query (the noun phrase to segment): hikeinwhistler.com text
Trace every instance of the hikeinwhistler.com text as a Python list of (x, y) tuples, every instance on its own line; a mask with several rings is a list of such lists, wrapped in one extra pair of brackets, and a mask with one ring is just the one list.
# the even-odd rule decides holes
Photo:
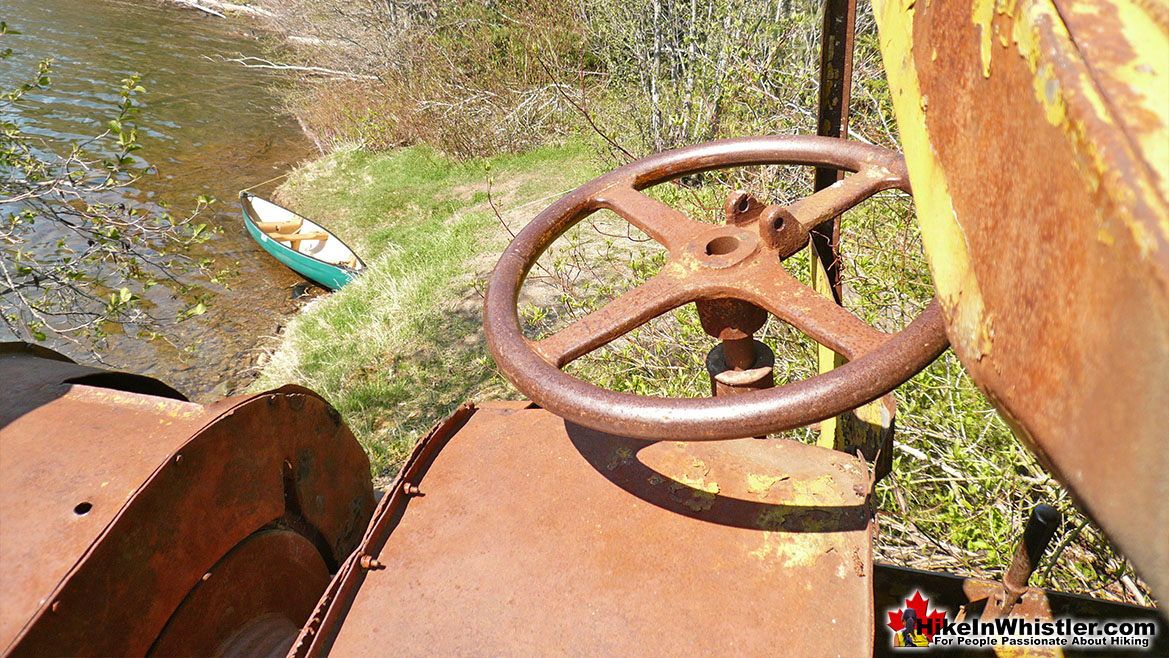
[(927, 622), (923, 626), (933, 626), (933, 645), (941, 647), (1047, 646), (1052, 647), (1116, 647), (1149, 648), (1158, 632), (1158, 623), (1151, 621), (1110, 620), (1106, 621), (1082, 621), (1071, 618), (1059, 618), (1049, 621), (1014, 618), (998, 618), (991, 620), (980, 620), (956, 622), (946, 619)]

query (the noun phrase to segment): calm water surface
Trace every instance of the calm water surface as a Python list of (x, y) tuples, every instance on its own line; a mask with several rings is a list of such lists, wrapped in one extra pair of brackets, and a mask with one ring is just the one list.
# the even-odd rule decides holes
[[(210, 295), (208, 313), (167, 327), (166, 335), (181, 348), (194, 348), (190, 357), (162, 341), (149, 341), (114, 335), (102, 357), (112, 366), (158, 377), (200, 400), (209, 400), (234, 387), (249, 366), (261, 337), (273, 335), (298, 306), (294, 298), (304, 281), (262, 252), (243, 230), (236, 200), (238, 191), (287, 172), (295, 163), (312, 155), (312, 145), (302, 135), (294, 119), (282, 113), (268, 87), (275, 82), (271, 73), (213, 60), (217, 56), (258, 55), (261, 49), (247, 23), (159, 5), (150, 0), (0, 0), (0, 19), (23, 34), (3, 38), (18, 54), (0, 62), (0, 89), (26, 82), (41, 58), (54, 57), (53, 84), (46, 92), (28, 96), (17, 118), (26, 132), (65, 142), (98, 134), (117, 104), (119, 80), (137, 71), (147, 92), (139, 97), (141, 112), (136, 122), (143, 150), (136, 153), (159, 171), (122, 192), (128, 201), (158, 210), (162, 201), (176, 217), (191, 212), (196, 196), (207, 193), (218, 200), (200, 220), (224, 230), (203, 248), (221, 266), (238, 263), (238, 274), (221, 286), (195, 276), (186, 280)], [(160, 305), (159, 316), (179, 310), (161, 290), (149, 299)], [(87, 356), (65, 344), (50, 345), (81, 360)], [(253, 190), (260, 195), (270, 191), (277, 182)]]

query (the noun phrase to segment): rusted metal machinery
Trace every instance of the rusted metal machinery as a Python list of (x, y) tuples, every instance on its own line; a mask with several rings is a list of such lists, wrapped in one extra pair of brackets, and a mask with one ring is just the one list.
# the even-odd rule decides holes
[(0, 636), (4, 655), (283, 655), (337, 568), (361, 538), (374, 504), (366, 456), (334, 410), (313, 392), (293, 385), (262, 394), (227, 399), (207, 407), (185, 401), (174, 389), (149, 378), (82, 367), (50, 351), (18, 344), (0, 346), (0, 376), (6, 384), (0, 402)]
[[(1016, 3), (877, 1), (876, 11), (906, 156), (829, 136), (845, 132), (854, 1), (831, 0), (826, 6), (821, 136), (731, 139), (659, 154), (604, 175), (559, 200), (533, 220), (504, 252), (489, 282), (483, 327), (496, 364), (531, 401), (465, 404), (423, 438), (374, 510), (366, 456), (332, 409), (309, 390), (290, 387), (201, 407), (152, 379), (93, 370), (23, 345), (0, 350), (0, 376), (9, 383), (0, 402), (0, 639), (5, 655), (200, 655), (381, 656), (390, 653), (441, 655), (873, 655), (893, 650), (882, 619), (916, 589), (968, 619), (1083, 617), (1160, 620), (1152, 655), (1169, 653), (1169, 626), (1152, 610), (1030, 588), (1027, 581), (1060, 521), (1052, 508), (1037, 505), (1001, 583), (874, 563), (874, 484), (888, 468), (895, 407), (889, 393), (952, 344), (965, 366), (1019, 435), (1121, 547), (1160, 597), (1169, 596), (1169, 326), (1169, 84), (1169, 18), (1159, 6), (1110, 0), (1087, 5), (1035, 0)], [(667, 248), (669, 262), (647, 282), (547, 339), (525, 340), (515, 311), (520, 286), (539, 255), (570, 226), (599, 209), (611, 209)], [(842, 212), (882, 189), (910, 190), (911, 179), (938, 298), (901, 332), (888, 336), (839, 307), (835, 237)], [(707, 357), (712, 398), (648, 399), (600, 389), (562, 373), (563, 366), (665, 312), (691, 302), (717, 345)], [(791, 204), (767, 206), (746, 193), (729, 191), (723, 225), (698, 223), (643, 191), (687, 174), (760, 163), (817, 167), (816, 193)], [(770, 351), (752, 337), (769, 313), (801, 330), (825, 348), (818, 377), (775, 388)], [(818, 273), (806, 288), (781, 263), (811, 242)], [(819, 421), (827, 428), (819, 445), (754, 437)], [(871, 404), (853, 437), (830, 420)]]
[(876, 1), (874, 7), (926, 251), (954, 350), (1005, 420), (1135, 564), (1161, 600), (1169, 598), (1169, 496), (1169, 197), (1169, 11), (1165, 4), (1108, 0), (1086, 3), (1061, 0), (1009, 3)]

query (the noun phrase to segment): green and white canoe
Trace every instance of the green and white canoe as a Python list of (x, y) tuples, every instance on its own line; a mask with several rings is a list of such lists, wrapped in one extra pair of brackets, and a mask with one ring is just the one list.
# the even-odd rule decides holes
[(270, 254), (301, 275), (331, 290), (339, 289), (359, 274), (366, 266), (353, 251), (338, 238), (318, 224), (285, 208), (246, 192), (240, 192), (240, 200), (248, 233)]

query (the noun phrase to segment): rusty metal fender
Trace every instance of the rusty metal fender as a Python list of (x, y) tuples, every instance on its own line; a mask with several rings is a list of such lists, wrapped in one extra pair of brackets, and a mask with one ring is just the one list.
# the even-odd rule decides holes
[(16, 383), (0, 401), (0, 569), (5, 575), (0, 600), (0, 642), (4, 655), (144, 655), (184, 598), (212, 567), (237, 544), (263, 528), (286, 528), (305, 536), (333, 569), (361, 539), (373, 507), (368, 460), (334, 409), (312, 391), (296, 386), (226, 400), (208, 407), (172, 399), (73, 383), (60, 376), (58, 362), (11, 352), (0, 358), (0, 376)]

